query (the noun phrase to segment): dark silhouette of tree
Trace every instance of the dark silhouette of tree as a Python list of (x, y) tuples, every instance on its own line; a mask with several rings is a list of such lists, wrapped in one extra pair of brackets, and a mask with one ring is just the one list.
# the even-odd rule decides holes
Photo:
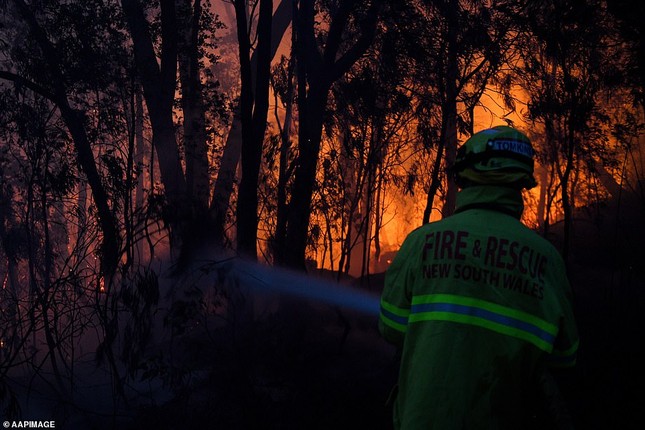
[[(178, 37), (178, 58), (181, 93), (181, 102), (183, 117), (183, 141), (185, 156), (185, 172), (188, 196), (194, 207), (197, 219), (205, 218), (210, 199), (209, 162), (208, 157), (208, 137), (206, 119), (206, 104), (204, 100), (204, 90), (202, 82), (203, 59), (213, 55), (205, 52), (205, 48), (213, 49), (215, 47), (206, 45), (205, 37), (203, 33), (204, 18), (211, 18), (208, 14), (204, 14), (201, 0), (182, 0), (177, 2)], [(207, 85), (212, 83), (213, 79), (207, 79)], [(211, 26), (216, 23), (211, 22), (206, 25)]]
[(86, 111), (74, 105), (70, 100), (73, 96), (73, 90), (70, 86), (70, 81), (66, 73), (70, 71), (66, 64), (62, 63), (58, 47), (50, 39), (45, 28), (41, 24), (31, 7), (21, 0), (14, 0), (12, 4), (25, 24), (40, 53), (42, 60), (41, 66), (48, 72), (44, 82), (38, 82), (9, 70), (0, 71), (0, 78), (11, 80), (18, 85), (22, 85), (50, 100), (58, 108), (75, 145), (78, 162), (86, 176), (97, 210), (103, 236), (102, 251), (103, 272), (110, 279), (116, 270), (120, 251), (120, 235), (118, 223), (109, 202), (110, 198), (104, 186), (92, 151), (90, 139), (85, 126), (88, 120)]
[(457, 189), (452, 177), (445, 174), (445, 168), (454, 164), (459, 134), (473, 134), (473, 109), (478, 105), (485, 90), (496, 83), (500, 66), (509, 54), (512, 24), (501, 5), (491, 5), (475, 1), (419, 1), (421, 24), (412, 28), (420, 32), (418, 36), (420, 52), (413, 54), (419, 69), (418, 76), (429, 87), (421, 96), (421, 114), (426, 118), (423, 131), (426, 147), (435, 149), (435, 156), (423, 219), (423, 224), (429, 221), (437, 191), (445, 184), (444, 203), (441, 211), (443, 216), (449, 216), (454, 209)]
[[(282, 56), (280, 63), (276, 65), (272, 74), (272, 85), (275, 96), (275, 106), (274, 115), (279, 131), (276, 141), (278, 142), (277, 148), (269, 147), (266, 156), (267, 161), (266, 166), (267, 170), (274, 171), (276, 161), (278, 162), (277, 177), (275, 184), (275, 225), (272, 229), (273, 234), (270, 238), (269, 243), (271, 254), (275, 256), (276, 238), (284, 238), (286, 234), (286, 228), (288, 208), (287, 200), (288, 192), (287, 188), (295, 167), (295, 156), (292, 146), (292, 129), (294, 125), (295, 93), (296, 89), (295, 74), (296, 70), (295, 53), (295, 32), (292, 32), (291, 52), (289, 58)], [(284, 119), (282, 122), (278, 111), (279, 102), (284, 109)]]
[(606, 112), (600, 102), (601, 92), (611, 84), (604, 81), (603, 75), (610, 63), (606, 43), (610, 35), (602, 5), (594, 1), (580, 2), (556, 1), (527, 6), (527, 26), (531, 31), (529, 39), (521, 49), (525, 82), (530, 96), (529, 115), (534, 122), (543, 124), (546, 145), (543, 161), (553, 166), (558, 179), (556, 186), (559, 190), (564, 218), (563, 254), (566, 259), (569, 255), (578, 176), (582, 168), (589, 175), (595, 170), (587, 167), (609, 159), (603, 156), (605, 146), (600, 128), (607, 120)]
[[(122, 0), (122, 5), (133, 42), (135, 64), (140, 78), (152, 130), (152, 140), (157, 156), (165, 197), (164, 218), (171, 228), (173, 246), (180, 251), (179, 268), (183, 267), (197, 249), (213, 241), (215, 234), (211, 217), (208, 212), (210, 193), (210, 172), (208, 156), (208, 146), (209, 110), (219, 110), (214, 77), (205, 72), (204, 58), (215, 60), (212, 42), (213, 32), (219, 27), (219, 23), (209, 10), (210, 2), (180, 0), (161, 0), (158, 5), (158, 21), (149, 22), (143, 4), (137, 0)], [(183, 128), (183, 137), (176, 133), (174, 118), (175, 95), (180, 84)], [(157, 24), (161, 32), (155, 33)]]
[[(2, 26), (2, 78), (13, 83), (2, 82), (3, 100), (11, 101), (4, 106), (15, 106), (3, 126), (3, 143), (10, 145), (11, 160), (21, 168), (4, 177), (12, 187), (4, 195), (11, 199), (4, 217), (7, 239), (16, 234), (16, 218), (22, 219), (24, 233), (14, 237), (25, 252), (12, 253), (12, 268), (18, 272), (21, 284), (12, 298), (19, 309), (15, 327), (21, 338), (1, 365), (3, 385), (8, 371), (23, 362), (37, 375), (42, 375), (42, 365), (47, 362), (55, 391), (63, 398), (72, 398), (74, 387), (74, 363), (79, 357), (73, 352), (91, 323), (99, 337), (113, 337), (115, 331), (107, 325), (107, 312), (123, 279), (121, 222), (125, 220), (132, 164), (126, 161), (128, 130), (126, 119), (131, 85), (130, 70), (122, 23), (113, 4), (100, 1), (66, 2), (54, 4), (9, 2), (7, 13), (15, 18), (16, 26)], [(45, 352), (34, 355), (29, 350), (37, 351), (41, 344), (46, 345)], [(110, 354), (111, 369), (116, 369), (114, 354)]]
[[(643, 151), (639, 144), (639, 136), (642, 132), (643, 123), (642, 118), (645, 111), (645, 47), (642, 34), (642, 22), (645, 18), (645, 4), (632, 0), (607, 2), (607, 10), (615, 20), (615, 26), (620, 37), (616, 40), (611, 48), (614, 68), (612, 73), (608, 73), (607, 79), (621, 86), (623, 91), (613, 91), (612, 95), (619, 99), (616, 103), (618, 112), (615, 116), (612, 133), (625, 151), (623, 166), (624, 172), (622, 176), (625, 190), (636, 195), (641, 204), (642, 209), (645, 210), (645, 169)], [(613, 196), (621, 196), (614, 191)], [(621, 100), (620, 93), (624, 95)]]
[(621, 66), (623, 72), (622, 76), (625, 85), (629, 90), (636, 104), (640, 104), (642, 109), (645, 104), (645, 47), (643, 43), (642, 27), (642, 23), (645, 16), (645, 4), (637, 0), (621, 0), (607, 2), (607, 11), (616, 19), (616, 27), (621, 36), (620, 39), (620, 48), (616, 54), (623, 58), (624, 62)]
[(312, 198), (315, 186), (321, 139), (329, 91), (334, 82), (347, 72), (367, 49), (373, 41), (381, 2), (376, 0), (367, 4), (351, 0), (326, 4), (325, 9), (328, 19), (328, 30), (324, 35), (316, 33), (315, 23), (317, 14), (314, 2), (307, 1), (299, 2), (294, 22), (296, 34), (296, 47), (298, 94), (298, 153), (287, 217), (285, 237), (276, 237), (275, 257), (280, 264), (300, 269), (305, 269), (305, 253), (307, 245)]
[[(211, 211), (213, 220), (214, 236), (215, 243), (225, 244), (225, 232), (228, 221), (226, 216), (228, 211), (236, 179), (236, 173), (242, 150), (242, 141), (241, 106), (234, 111), (233, 119), (223, 151), (216, 178), (213, 187), (213, 198), (211, 204)], [(271, 18), (270, 59), (274, 58), (284, 35), (291, 22), (292, 14), (292, 2), (288, 0), (281, 0)], [(252, 49), (250, 56), (251, 83), (254, 92), (259, 58), (257, 49)], [(252, 230), (249, 234), (255, 234)]]
[(382, 30), (364, 57), (332, 88), (330, 102), (334, 113), (330, 120), (335, 130), (334, 134), (326, 138), (324, 143), (332, 149), (325, 149), (322, 162), (322, 182), (314, 200), (314, 213), (317, 218), (325, 217), (329, 251), (333, 249), (333, 237), (337, 236), (341, 244), (338, 257), (338, 273), (349, 274), (352, 267), (354, 274), (368, 275), (372, 264), (372, 247), (374, 259), (379, 260), (381, 249), (380, 237), (388, 194), (395, 190), (402, 159), (415, 147), (414, 142), (400, 137), (403, 131), (413, 123), (415, 112), (407, 86), (410, 76), (399, 26), (401, 15), (397, 13), (381, 19)]
[[(173, 119), (173, 109), (177, 84), (178, 28), (175, 0), (160, 0), (161, 37), (160, 60), (158, 64), (152, 33), (142, 5), (138, 0), (122, 0), (123, 11), (128, 23), (133, 43), (135, 61), (141, 80), (152, 129), (153, 144), (157, 151), (161, 178), (164, 188), (164, 194), (170, 207), (170, 222), (179, 230), (180, 220), (190, 218), (180, 212), (189, 210), (186, 179), (182, 168)], [(181, 235), (177, 230), (175, 234)]]
[[(246, 0), (236, 0), (234, 4), (236, 13), (239, 49), (241, 84), (240, 107), (242, 131), (242, 175), (239, 188), (237, 206), (237, 252), (253, 259), (257, 258), (258, 197), (257, 190), (269, 105), (270, 64), (272, 58), (271, 43), (273, 4), (272, 0), (258, 0), (259, 7), (258, 22), (255, 37), (257, 41), (255, 65), (251, 62), (251, 34)], [(256, 66), (255, 73), (251, 71)]]

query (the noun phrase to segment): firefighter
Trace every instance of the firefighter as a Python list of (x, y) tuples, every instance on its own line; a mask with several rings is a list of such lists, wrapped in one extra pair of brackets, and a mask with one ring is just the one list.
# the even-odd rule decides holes
[(459, 149), (452, 172), (459, 189), (455, 214), (440, 221), (424, 225), (408, 235), (388, 270), (382, 295), (379, 329), (386, 340), (400, 347), (401, 359), (397, 391), (393, 406), (395, 429), (527, 429), (527, 418), (535, 415), (540, 399), (536, 392), (547, 366), (568, 367), (575, 365), (578, 337), (570, 300), (570, 289), (562, 258), (552, 245), (520, 222), (523, 209), (522, 189), (535, 187), (533, 151), (529, 138), (511, 127), (499, 126), (473, 134)]

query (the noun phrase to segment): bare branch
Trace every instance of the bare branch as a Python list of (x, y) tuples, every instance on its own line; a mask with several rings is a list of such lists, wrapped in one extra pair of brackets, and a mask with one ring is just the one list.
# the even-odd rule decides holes
[(14, 73), (8, 71), (0, 70), (0, 79), (13, 82), (18, 86), (23, 86), (44, 97), (56, 104), (60, 103), (55, 94), (34, 82)]

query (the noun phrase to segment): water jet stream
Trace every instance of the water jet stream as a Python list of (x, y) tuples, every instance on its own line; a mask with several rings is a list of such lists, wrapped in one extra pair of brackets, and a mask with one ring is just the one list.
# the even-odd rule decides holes
[(376, 295), (347, 286), (325, 280), (290, 270), (272, 267), (252, 262), (240, 260), (229, 262), (230, 274), (240, 281), (240, 285), (250, 288), (254, 292), (265, 293), (279, 293), (329, 304), (371, 315), (378, 316), (380, 311), (380, 298)]

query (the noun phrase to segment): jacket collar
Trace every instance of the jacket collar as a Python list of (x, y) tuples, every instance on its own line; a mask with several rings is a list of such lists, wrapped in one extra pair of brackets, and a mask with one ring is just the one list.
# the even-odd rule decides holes
[(514, 217), (520, 220), (524, 207), (521, 191), (509, 187), (485, 185), (478, 185), (464, 188), (457, 194), (456, 201), (456, 208), (455, 213), (462, 212), (471, 209), (487, 209), (505, 213)]

